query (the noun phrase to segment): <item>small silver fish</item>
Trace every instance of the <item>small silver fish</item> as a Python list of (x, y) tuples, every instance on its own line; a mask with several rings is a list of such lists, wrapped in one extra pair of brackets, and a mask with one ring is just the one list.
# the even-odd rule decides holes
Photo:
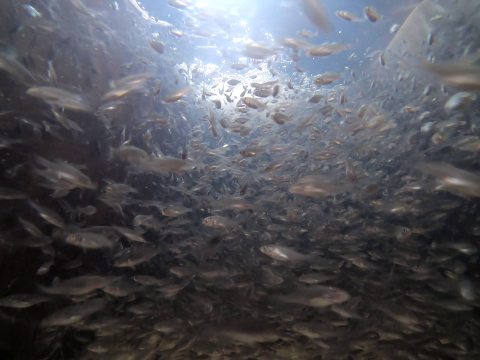
[(302, 254), (294, 250), (294, 249), (279, 245), (265, 245), (260, 247), (260, 251), (266, 255), (276, 260), (281, 261), (286, 261), (295, 262), (304, 261), (310, 258), (310, 256)]

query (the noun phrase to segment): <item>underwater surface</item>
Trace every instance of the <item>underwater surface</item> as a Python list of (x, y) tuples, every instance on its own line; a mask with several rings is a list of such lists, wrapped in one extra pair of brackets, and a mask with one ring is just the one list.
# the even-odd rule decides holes
[(480, 358), (480, 158), (480, 0), (447, 1), (315, 0), (276, 1), (272, 0), (145, 0), (2, 0), (0, 34), (0, 359), (58, 360), (75, 359), (142, 360), (165, 359), (264, 360), (471, 360)]

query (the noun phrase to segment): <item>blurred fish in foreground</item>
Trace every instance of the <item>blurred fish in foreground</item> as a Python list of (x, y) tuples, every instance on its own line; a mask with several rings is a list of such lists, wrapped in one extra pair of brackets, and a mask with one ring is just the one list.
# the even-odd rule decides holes
[(480, 55), (471, 55), (471, 56), (457, 60), (438, 64), (426, 63), (420, 64), (419, 67), (424, 70), (431, 73), (440, 79), (451, 85), (464, 90), (480, 90), (480, 65), (474, 64), (480, 59)]
[(440, 185), (439, 189), (444, 189), (451, 192), (467, 196), (480, 197), (480, 175), (471, 173), (448, 164), (434, 163), (423, 163), (416, 165), (416, 168), (426, 174), (434, 177), (439, 181)]
[(328, 35), (333, 31), (333, 26), (324, 9), (319, 0), (298, 0), (299, 5), (305, 17), (307, 17), (309, 21), (313, 23), (315, 26)]

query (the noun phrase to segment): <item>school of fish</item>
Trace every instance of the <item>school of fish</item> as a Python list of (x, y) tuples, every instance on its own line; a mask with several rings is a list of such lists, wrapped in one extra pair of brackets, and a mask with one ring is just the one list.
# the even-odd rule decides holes
[[(0, 217), (0, 359), (151, 360), (155, 359), (274, 360), (300, 359), (351, 360), (471, 360), (480, 358), (480, 161), (480, 39), (480, 3), (476, 1), (422, 0), (411, 4), (367, 2), (347, 8), (325, 0), (271, 1), (271, 6), (305, 26), (291, 29), (289, 37), (249, 38), (235, 11), (190, 0), (159, 1), (166, 13), (155, 13), (154, 3), (125, 0), (4, 0), (0, 32)], [(357, 28), (359, 38), (384, 28), (384, 45), (374, 41), (367, 50), (352, 41), (334, 42), (329, 38), (343, 35), (338, 23)], [(216, 64), (186, 60), (196, 46), (224, 59)], [(329, 60), (346, 65), (343, 71), (329, 70)]]

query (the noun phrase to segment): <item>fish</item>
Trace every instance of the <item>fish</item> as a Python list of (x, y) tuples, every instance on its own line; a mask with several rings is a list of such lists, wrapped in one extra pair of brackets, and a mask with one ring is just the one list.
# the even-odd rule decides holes
[(469, 92), (460, 92), (451, 96), (445, 104), (445, 106), (444, 106), (446, 110), (453, 111), (461, 109), (477, 99), (477, 97), (475, 93)]
[(282, 167), (289, 158), (289, 156), (285, 156), (277, 159), (273, 161), (266, 167), (265, 171), (269, 173), (272, 172), (276, 171)]
[(445, 132), (441, 131), (437, 131), (439, 132), (435, 132), (431, 138), (432, 142), (436, 145), (439, 145), (444, 143), (446, 139), (446, 135)]
[(0, 307), (8, 307), (20, 309), (28, 308), (32, 306), (53, 300), (51, 297), (39, 294), (12, 294), (14, 295), (5, 296), (0, 299)]
[(182, 37), (186, 36), (184, 32), (180, 30), (176, 29), (173, 29), (168, 32), (173, 35), (178, 37)]
[(143, 285), (150, 286), (157, 286), (161, 287), (164, 286), (169, 282), (165, 279), (157, 279), (157, 278), (146, 275), (137, 275), (131, 278), (133, 279), (133, 280)]
[(405, 241), (409, 239), (412, 232), (409, 228), (405, 227), (395, 227), (394, 232), (396, 239), (400, 241)]
[(361, 18), (360, 20), (358, 17), (351, 13), (346, 11), (336, 11), (335, 14), (336, 15), (340, 18), (347, 21), (357, 22), (361, 22)]
[(350, 48), (350, 45), (336, 44), (332, 43), (334, 44), (325, 44), (321, 45), (311, 48), (307, 49), (306, 54), (308, 56), (322, 56), (320, 57), (332, 55), (341, 51), (343, 51)]
[(106, 247), (111, 249), (113, 246), (113, 242), (105, 236), (101, 234), (92, 233), (86, 232), (80, 232), (78, 233), (69, 234), (66, 239), (65, 238), (66, 243), (87, 249), (98, 249)]
[(80, 207), (77, 209), (79, 213), (89, 216), (94, 215), (97, 211), (97, 209), (92, 205), (91, 205), (84, 207)]
[(301, 288), (289, 294), (282, 296), (277, 296), (275, 299), (281, 302), (293, 304), (299, 304), (312, 307), (326, 307), (331, 305), (344, 303), (350, 299), (350, 295), (345, 291), (335, 287), (319, 285), (313, 285), (307, 288)]
[(38, 275), (44, 275), (48, 273), (50, 269), (54, 262), (53, 260), (50, 260), (46, 262), (39, 267), (36, 273)]
[[(97, 186), (91, 179), (80, 171), (77, 167), (58, 160), (54, 163), (42, 158), (38, 158), (38, 163), (46, 169), (44, 170), (37, 169), (36, 173), (46, 179), (49, 183), (48, 187), (54, 188), (57, 191), (61, 191), (65, 190), (68, 191), (75, 188), (81, 188), (95, 190)], [(55, 193), (53, 197), (56, 197)]]
[(184, 322), (182, 320), (175, 318), (176, 319), (169, 320), (165, 320), (156, 322), (154, 326), (154, 330), (163, 333), (168, 334), (173, 333), (179, 330), (181, 330), (182, 326), (184, 326)]
[(255, 209), (253, 205), (249, 203), (244, 201), (242, 198), (238, 197), (232, 197), (228, 198), (221, 198), (211, 204), (214, 209), (219, 210), (236, 210), (234, 211), (250, 210)]
[(153, 98), (155, 101), (157, 100), (162, 89), (163, 84), (162, 81), (158, 81), (158, 82), (153, 92)]
[(288, 116), (282, 113), (275, 113), (270, 116), (272, 120), (276, 122), (278, 125), (282, 125), (288, 122), (290, 122), (294, 120), (293, 117)]
[(312, 32), (308, 30), (300, 30), (295, 33), (299, 36), (306, 38), (308, 38), (313, 37), (318, 35), (318, 33), (316, 32)]
[(243, 97), (242, 100), (244, 104), (253, 109), (261, 111), (265, 109), (266, 109), (266, 105), (262, 103), (258, 100), (254, 98), (250, 97)]
[(252, 43), (246, 44), (243, 50), (243, 54), (248, 57), (254, 59), (264, 59), (268, 57), (276, 54), (276, 51), (272, 49), (265, 44), (261, 43), (253, 42)]
[(133, 280), (132, 279), (124, 278), (109, 284), (102, 289), (102, 291), (108, 294), (119, 298), (126, 297), (137, 292), (143, 291), (145, 288)]
[(275, 85), (273, 89), (272, 95), (273, 97), (277, 97), (280, 91), (280, 87), (279, 85)]
[[(152, 22), (151, 19), (149, 19), (150, 21), (153, 25), (157, 25), (166, 28), (173, 27), (175, 26), (166, 21), (162, 20), (157, 20)], [(128, 0), (131, 1), (135, 1), (133, 0)]]
[(392, 26), (389, 31), (390, 31), (391, 34), (394, 34), (398, 32), (400, 28), (400, 25), (396, 24), (392, 25)]
[(239, 63), (235, 63), (230, 66), (230, 67), (235, 70), (243, 70), (248, 67), (250, 66), (247, 64)]
[(306, 72), (306, 69), (302, 68), (298, 66), (295, 66), (295, 69), (299, 72), (304, 73), (302, 72)]
[(365, 7), (363, 11), (364, 13), (365, 18), (372, 22), (376, 22), (382, 19), (382, 18), (376, 11), (373, 7), (369, 6), (367, 7)]
[(302, 254), (294, 250), (294, 249), (278, 245), (265, 245), (260, 247), (260, 251), (266, 255), (274, 259), (274, 260), (283, 261), (295, 262), (304, 261), (310, 258), (310, 256)]
[(3, 200), (11, 200), (26, 199), (27, 195), (20, 191), (12, 188), (0, 187), (0, 199)]
[(22, 226), (31, 236), (36, 237), (43, 237), (44, 235), (42, 231), (34, 224), (20, 217), (19, 216), (19, 221)]
[(241, 83), (241, 81), (237, 79), (231, 79), (227, 81), (227, 84), (234, 86), (240, 83)]
[(321, 197), (349, 191), (350, 187), (343, 185), (336, 184), (321, 176), (305, 176), (298, 180), (295, 184), (290, 187), (289, 191), (290, 193), (300, 195), (312, 197)]
[(442, 187), (447, 191), (462, 194), (466, 196), (471, 196), (476, 197), (480, 196), (480, 188), (479, 175), (457, 168), (449, 164), (431, 162), (433, 163), (420, 163), (415, 165), (416, 169), (428, 175), (432, 176), (439, 181)]
[(304, 274), (299, 277), (299, 281), (309, 284), (319, 284), (328, 281), (337, 279), (337, 276), (333, 275), (328, 275), (321, 273), (311, 273), (307, 274)]
[(353, 164), (347, 159), (345, 161), (345, 167), (347, 178), (352, 182), (353, 182), (357, 181), (357, 175), (354, 168)]
[(225, 217), (217, 216), (212, 216), (205, 218), (202, 220), (202, 224), (209, 227), (220, 230), (232, 228), (236, 226), (236, 222), (233, 221)]
[(112, 282), (117, 281), (120, 277), (110, 276), (95, 276), (80, 276), (73, 278), (68, 279), (57, 283), (50, 287), (40, 286), (41, 291), (47, 294), (54, 295), (84, 295), (89, 293), (93, 291), (104, 287)]
[(310, 103), (319, 103), (324, 97), (324, 96), (320, 94), (315, 94), (317, 95), (313, 95), (309, 100)]
[(208, 110), (208, 119), (211, 126), (211, 130), (212, 134), (214, 137), (218, 137), (218, 132), (215, 118), (210, 108)]
[(254, 90), (253, 95), (259, 97), (266, 98), (274, 94), (272, 92), (270, 89), (266, 89), (258, 88), (260, 89), (255, 89), (255, 92)]
[(248, 148), (244, 149), (239, 152), (243, 157), (247, 158), (254, 157), (264, 152), (265, 152), (265, 148), (261, 147), (251, 147), (253, 148)]
[(60, 107), (83, 112), (93, 112), (93, 108), (81, 95), (72, 93), (55, 87), (42, 86), (30, 87), (26, 92), (27, 95), (41, 99), (52, 105), (56, 105)]
[(427, 39), (427, 43), (430, 47), (433, 44), (434, 40), (434, 35), (433, 33), (429, 33)]
[(240, 193), (240, 197), (241, 196), (245, 195), (248, 189), (248, 183), (245, 183), (240, 190), (239, 195)]
[(148, 159), (148, 153), (143, 150), (134, 146), (124, 145), (118, 148), (110, 148), (110, 158), (117, 158), (123, 161), (134, 164), (139, 164)]
[(50, 85), (56, 87), (58, 83), (58, 81), (55, 69), (53, 65), (53, 60), (49, 60), (51, 61), (48, 61), (48, 69), (47, 74)]
[(51, 224), (60, 228), (64, 227), (65, 226), (65, 222), (62, 217), (52, 210), (37, 204), (34, 202), (30, 200), (29, 203), (31, 207), (35, 209), (42, 218)]
[(8, 73), (15, 79), (19, 81), (25, 85), (34, 85), (36, 82), (36, 80), (32, 73), (22, 64), (16, 60), (12, 53), (8, 52), (0, 52), (0, 69)]
[(375, 129), (381, 126), (385, 123), (387, 119), (385, 115), (377, 115), (368, 120), (367, 120), (366, 124), (368, 128), (373, 129)]
[(292, 51), (298, 52), (302, 49), (310, 46), (310, 44), (306, 41), (302, 39), (286, 38), (280, 38), (279, 40), (280, 44), (287, 48), (290, 48), (294, 50)]
[(176, 172), (180, 173), (188, 171), (194, 168), (193, 164), (187, 161), (170, 157), (160, 157), (158, 158), (149, 158), (145, 161), (142, 162), (137, 166), (136, 171), (141, 172), (149, 172), (151, 171), (168, 173), (169, 172), (175, 173)]
[(145, 244), (130, 247), (124, 250), (120, 253), (116, 255), (116, 259), (113, 265), (115, 267), (133, 267), (145, 262), (147, 262), (157, 255), (160, 249), (149, 243), (143, 243)]
[(191, 88), (183, 88), (174, 91), (167, 95), (163, 100), (164, 103), (169, 104), (175, 102), (176, 102), (182, 98), (184, 96), (190, 93), (194, 92), (195, 91)]
[(386, 64), (386, 62), (384, 54), (382, 53), (379, 58), (379, 60), (382, 66), (385, 66)]
[(426, 62), (418, 64), (418, 68), (435, 76), (449, 84), (459, 89), (469, 91), (475, 91), (480, 89), (480, 66), (474, 65), (479, 56), (470, 56), (465, 58), (442, 63), (436, 63)]
[(157, 40), (149, 40), (149, 45), (153, 50), (159, 54), (163, 54), (165, 50), (165, 45), (161, 42)]
[(191, 212), (192, 210), (183, 206), (179, 205), (169, 205), (169, 206), (162, 209), (162, 213), (164, 216), (171, 217), (176, 217)]
[[(297, 322), (292, 326), (292, 330), (301, 334), (305, 336), (313, 341), (316, 341), (321, 338), (325, 339), (332, 338), (338, 336), (336, 332), (322, 325), (313, 323), (309, 323)], [(330, 350), (330, 346), (324, 343), (323, 347)]]
[(245, 344), (251, 344), (269, 342), (273, 342), (278, 341), (281, 337), (279, 334), (272, 330), (256, 324), (252, 323), (247, 323), (243, 323), (231, 324), (229, 326), (225, 326), (218, 331), (218, 335), (224, 338), (231, 339), (231, 340)]
[(69, 306), (62, 309), (56, 311), (51, 314), (42, 321), (42, 326), (45, 327), (66, 326), (74, 324), (79, 321), (88, 316), (100, 311), (107, 305), (107, 301), (104, 299), (93, 299), (82, 304)]
[(304, 16), (321, 31), (328, 35), (332, 33), (333, 29), (333, 26), (324, 8), (319, 0), (298, 0), (299, 6)]
[(334, 82), (343, 76), (342, 74), (328, 73), (315, 78), (315, 85), (319, 87), (321, 87), (332, 84)]
[[(334, 304), (336, 305), (332, 305), (332, 310), (341, 316), (348, 319), (362, 319), (362, 316), (356, 311), (350, 307)], [(351, 299), (352, 301), (355, 299)]]
[[(133, 75), (127, 76), (116, 81), (112, 81), (110, 84), (110, 89), (104, 94), (100, 100), (103, 105), (99, 107), (97, 112), (104, 112), (105, 110), (114, 109), (116, 105), (121, 103), (118, 99), (130, 94), (141, 91), (144, 88), (147, 81), (153, 75), (150, 73), (140, 73)], [(112, 104), (107, 104), (112, 101), (117, 101)]]

